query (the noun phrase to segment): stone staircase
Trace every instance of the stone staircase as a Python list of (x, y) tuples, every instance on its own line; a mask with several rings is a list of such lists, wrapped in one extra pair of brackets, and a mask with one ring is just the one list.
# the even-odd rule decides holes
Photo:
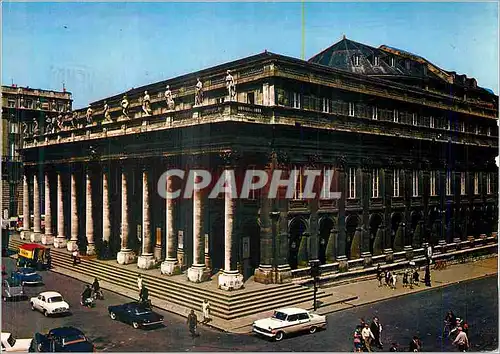
[[(63, 249), (51, 248), (52, 266), (57, 268), (59, 272), (64, 273), (81, 275), (79, 279), (88, 281), (88, 277), (96, 277), (100, 280), (117, 286), (138, 294), (137, 283), (137, 274), (141, 273), (145, 284), (147, 285), (152, 303), (155, 304), (155, 298), (184, 308), (186, 313), (191, 309), (200, 310), (203, 299), (209, 299), (211, 306), (211, 312), (213, 316), (226, 320), (230, 320), (263, 312), (299, 304), (313, 299), (313, 289), (292, 283), (267, 285), (257, 284), (250, 281), (248, 288), (230, 292), (224, 292), (214, 287), (210, 288), (178, 279), (173, 281), (171, 277), (161, 275), (158, 270), (141, 271), (129, 266), (121, 266), (113, 262), (82, 258), (80, 264), (73, 266), (70, 253)], [(16, 251), (25, 242), (14, 236), (10, 238), (9, 248)], [(329, 296), (323, 290), (318, 290), (317, 298), (320, 299)], [(106, 290), (106, 284), (100, 285)]]

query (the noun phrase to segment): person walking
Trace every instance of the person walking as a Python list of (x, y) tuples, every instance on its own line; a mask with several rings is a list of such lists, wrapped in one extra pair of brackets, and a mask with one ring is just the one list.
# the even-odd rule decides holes
[(414, 284), (417, 286), (419, 286), (419, 274), (417, 269), (414, 269), (413, 276), (412, 274)]
[(141, 292), (143, 287), (143, 280), (141, 274), (138, 274), (137, 281), (137, 285), (139, 293), (139, 296)]
[(390, 270), (386, 270), (385, 275), (385, 280), (386, 286), (390, 286), (392, 275), (389, 271)]
[(426, 265), (425, 270), (424, 281), (426, 286), (431, 287), (431, 281), (430, 270), (430, 266), (428, 265)]
[(79, 261), (79, 253), (77, 249), (78, 248), (75, 248), (72, 253), (73, 262), (73, 266), (76, 266)]
[(210, 304), (207, 299), (205, 299), (202, 304), (203, 318), (202, 324), (203, 323), (207, 323), (211, 320), (210, 315)]
[(148, 306), (149, 306), (149, 292), (147, 288), (143, 283), (142, 286), (140, 293), (140, 302), (145, 305)]
[(462, 327), (458, 327), (458, 334), (452, 344), (457, 346), (459, 351), (463, 352), (467, 351), (469, 347), (469, 343), (467, 335), (463, 330)]
[(47, 270), (50, 270), (51, 268), (52, 258), (49, 252), (46, 259)]
[(371, 347), (371, 343), (374, 338), (374, 336), (370, 329), (369, 325), (366, 323), (365, 322), (365, 326), (362, 330), (361, 333), (363, 341), (368, 352), (372, 352)]
[(408, 272), (409, 274), (408, 270), (405, 270), (403, 274), (403, 280), (402, 278), (403, 286), (404, 288), (408, 287)]
[(413, 338), (411, 342), (409, 344), (409, 351), (412, 352), (420, 352), (422, 348), (422, 343), (420, 340), (417, 336), (413, 336)]
[(377, 269), (377, 279), (379, 283), (379, 285), (377, 286), (381, 287), (382, 285), (382, 280), (384, 276), (382, 271), (381, 268), (380, 264), (378, 264)]
[(370, 326), (370, 329), (373, 335), (374, 339), (374, 345), (378, 347), (379, 349), (383, 349), (383, 346), (380, 339), (381, 337), (382, 326), (379, 321), (378, 317), (375, 316)]
[(195, 336), (197, 336), (196, 330), (197, 326), (197, 317), (193, 309), (191, 311), (187, 318), (187, 322), (191, 335), (194, 339)]
[(361, 330), (358, 328), (356, 328), (354, 334), (353, 342), (354, 346), (355, 352), (362, 352), (363, 350), (363, 345), (362, 341)]

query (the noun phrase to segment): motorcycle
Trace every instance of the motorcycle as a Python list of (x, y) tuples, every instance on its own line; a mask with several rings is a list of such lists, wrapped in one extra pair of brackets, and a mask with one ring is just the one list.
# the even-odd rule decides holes
[(463, 327), (464, 323), (464, 321), (462, 318), (458, 317), (456, 317), (456, 322), (454, 328), (453, 328), (449, 331), (448, 338), (452, 338), (451, 339), (456, 335), (458, 334), (458, 329), (459, 327)]
[(83, 306), (90, 308), (94, 307), (95, 305), (95, 300), (93, 296), (86, 298), (81, 300), (80, 304)]
[(92, 296), (94, 299), (95, 300), (104, 300), (104, 296), (102, 290), (100, 289), (96, 291), (93, 291)]

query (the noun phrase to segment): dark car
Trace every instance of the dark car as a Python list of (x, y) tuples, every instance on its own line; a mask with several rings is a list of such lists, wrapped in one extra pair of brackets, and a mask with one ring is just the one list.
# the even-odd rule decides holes
[(42, 278), (38, 273), (37, 275), (35, 268), (27, 267), (22, 267), (12, 273), (12, 278), (16, 279), (17, 280), (23, 285), (32, 285), (41, 284), (43, 283)]
[(2, 282), (2, 297), (3, 301), (6, 301), (12, 299), (27, 299), (27, 296), (21, 283), (17, 280), (13, 278), (7, 278), (9, 279), (4, 279)]
[(136, 302), (131, 302), (126, 304), (110, 306), (109, 305), (108, 310), (111, 319), (115, 320), (119, 320), (123, 322), (131, 324), (136, 329), (141, 327), (145, 328), (156, 325), (159, 325), (163, 323), (163, 316), (153, 312), (151, 308), (140, 303)]
[(85, 335), (82, 331), (74, 327), (62, 327), (58, 328), (51, 329), (46, 335), (40, 333), (36, 333), (30, 347), (29, 352), (94, 352), (95, 348), (93, 344)]

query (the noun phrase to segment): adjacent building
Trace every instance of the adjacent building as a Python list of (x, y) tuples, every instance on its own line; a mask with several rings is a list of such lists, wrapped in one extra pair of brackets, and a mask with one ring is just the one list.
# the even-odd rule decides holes
[[(131, 90), (94, 102), (66, 117), (59, 127), (40, 124), (38, 131), (28, 128), (23, 147), (25, 189), (33, 184), (34, 196), (23, 200), (25, 212), (34, 205), (34, 234), (26, 231), (24, 236), (57, 247), (78, 248), (89, 254), (113, 253), (120, 264), (135, 262), (143, 269), (162, 261), (162, 273), (175, 275), (186, 269), (190, 281), (203, 281), (209, 274), (222, 269), (221, 288), (237, 288), (247, 277), (265, 283), (286, 281), (312, 260), (319, 260), (325, 269), (350, 269), (371, 264), (374, 259), (390, 262), (400, 254), (410, 258), (428, 242), (439, 251), (463, 247), (466, 242), (496, 234), (498, 221), (498, 169), (495, 164), (498, 148), (498, 97), (479, 86), (475, 79), (442, 69), (416, 55), (386, 46), (375, 48), (345, 38), (307, 61), (267, 52)], [(249, 169), (300, 169), (293, 199), (268, 199), (265, 191), (237, 200), (223, 195), (214, 200), (202, 193), (195, 193), (192, 199), (164, 200), (156, 191), (161, 174), (172, 167), (187, 170), (203, 168), (222, 173), (223, 169), (234, 169), (237, 174)], [(303, 200), (304, 170), (312, 168), (334, 171), (333, 184), (343, 197), (337, 200)], [(39, 214), (45, 213), (45, 234), (41, 234)]]

